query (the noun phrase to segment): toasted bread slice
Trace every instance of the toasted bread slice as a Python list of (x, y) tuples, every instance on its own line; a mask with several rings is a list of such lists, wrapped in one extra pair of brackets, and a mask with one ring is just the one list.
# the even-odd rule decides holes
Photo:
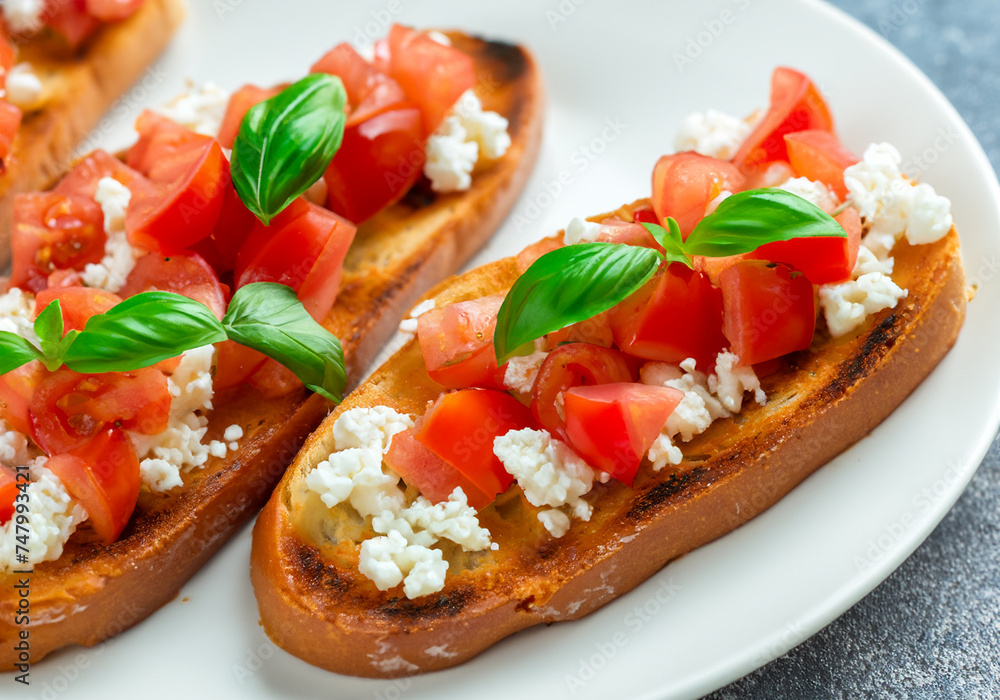
[[(142, 493), (133, 518), (117, 542), (108, 545), (86, 540), (84, 531), (73, 536), (60, 559), (36, 566), (31, 585), (31, 650), (33, 662), (59, 647), (74, 643), (91, 646), (135, 624), (165, 604), (213, 553), (263, 505), (301, 444), (328, 412), (331, 406), (321, 397), (300, 392), (275, 400), (264, 400), (250, 387), (217, 396), (206, 440), (218, 438), (228, 425), (239, 424), (246, 434), (239, 451), (191, 473), (184, 485), (166, 494)], [(453, 44), (474, 57), (483, 106), (508, 117), (512, 145), (505, 156), (475, 173), (470, 191), (439, 196), (411, 197), (385, 210), (360, 227), (345, 264), (342, 291), (324, 325), (343, 341), (350, 383), (355, 383), (410, 304), (433, 284), (458, 269), (495, 230), (514, 203), (534, 165), (541, 136), (543, 101), (541, 80), (532, 57), (520, 47), (452, 33)], [(10, 671), (18, 628), (13, 624), (17, 601), (13, 575), (0, 577), (0, 668)]]
[[(819, 332), (812, 349), (793, 355), (784, 370), (761, 380), (769, 398), (764, 407), (751, 402), (736, 418), (719, 421), (684, 446), (685, 461), (674, 473), (641, 468), (633, 489), (616, 482), (594, 485), (594, 513), (590, 522), (576, 521), (561, 540), (549, 536), (516, 486), (478, 514), (481, 525), (489, 529), (499, 550), (465, 554), (457, 546), (444, 552), (450, 568), (443, 591), (408, 601), (398, 589), (382, 592), (358, 570), (359, 540), (375, 534), (349, 505), (328, 509), (304, 487), (305, 475), (335, 448), (331, 425), (343, 411), (360, 406), (385, 405), (418, 416), (443, 389), (427, 376), (418, 342), (412, 340), (348, 398), (309, 439), (255, 523), (251, 575), (264, 628), (275, 643), (312, 664), (340, 673), (373, 677), (389, 677), (446, 668), (461, 663), (510, 634), (535, 624), (580, 618), (636, 586), (673, 559), (720, 536), (765, 510), (813, 471), (871, 431), (927, 376), (955, 341), (965, 313), (966, 288), (956, 232), (936, 243), (915, 248), (902, 242), (896, 247), (894, 280), (910, 292), (895, 308), (876, 315), (860, 333), (835, 341)], [(441, 305), (507, 290), (520, 272), (516, 258), (507, 258), (441, 284), (429, 294)], [(631, 206), (615, 212), (631, 220)]]
[(10, 262), (10, 230), (13, 194), (47, 189), (72, 163), (72, 156), (79, 142), (98, 125), (100, 119), (123, 93), (142, 76), (150, 64), (166, 47), (174, 31), (183, 19), (184, 9), (181, 0), (147, 0), (129, 19), (104, 26), (74, 54), (67, 54), (43, 39), (31, 40), (19, 46), (19, 59), (30, 63), (43, 84), (46, 101), (43, 108), (25, 115), (0, 178), (0, 270)]

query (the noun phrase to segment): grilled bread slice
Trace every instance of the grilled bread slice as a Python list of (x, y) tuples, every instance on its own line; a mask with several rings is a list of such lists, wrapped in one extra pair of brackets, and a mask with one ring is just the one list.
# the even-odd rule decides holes
[[(60, 559), (36, 566), (31, 583), (31, 652), (33, 662), (59, 647), (71, 644), (93, 645), (141, 621), (175, 596), (182, 585), (264, 503), (306, 437), (331, 409), (323, 398), (299, 392), (276, 400), (266, 400), (246, 386), (216, 396), (206, 441), (218, 438), (228, 425), (239, 424), (245, 432), (238, 451), (223, 459), (211, 459), (204, 468), (190, 473), (184, 485), (165, 494), (142, 492), (134, 515), (118, 541), (109, 545), (87, 540), (85, 530), (74, 535)], [(454, 45), (474, 57), (483, 107), (508, 117), (512, 144), (506, 155), (475, 173), (470, 191), (439, 196), (415, 194), (383, 211), (360, 227), (345, 263), (342, 290), (324, 325), (343, 341), (350, 383), (355, 383), (406, 310), (430, 286), (456, 271), (497, 228), (514, 203), (534, 165), (541, 136), (543, 99), (541, 79), (532, 57), (521, 47), (450, 33)], [(15, 575), (0, 577), (0, 668), (10, 671), (18, 629), (14, 624), (16, 606)]]
[(104, 26), (75, 53), (68, 54), (43, 38), (33, 39), (19, 45), (19, 59), (30, 63), (43, 84), (44, 107), (25, 114), (0, 177), (0, 270), (10, 262), (10, 230), (13, 194), (47, 189), (72, 163), (72, 155), (78, 144), (99, 122), (101, 118), (124, 92), (143, 75), (149, 65), (166, 47), (171, 36), (183, 18), (184, 10), (181, 0), (146, 0), (129, 19)]
[[(903, 241), (896, 246), (894, 280), (910, 292), (895, 308), (875, 315), (860, 332), (834, 341), (819, 331), (811, 349), (792, 355), (784, 369), (761, 380), (769, 401), (762, 407), (751, 401), (735, 419), (720, 420), (683, 447), (687, 459), (674, 473), (641, 468), (633, 489), (616, 482), (594, 485), (594, 512), (590, 522), (576, 521), (561, 540), (549, 537), (517, 486), (479, 513), (480, 523), (489, 530), (499, 550), (465, 554), (457, 546), (444, 552), (450, 566), (444, 590), (408, 601), (397, 589), (382, 592), (358, 570), (360, 540), (375, 534), (348, 504), (329, 509), (304, 487), (305, 475), (335, 448), (331, 425), (343, 411), (356, 407), (382, 405), (420, 416), (443, 389), (428, 377), (418, 343), (412, 339), (329, 416), (307, 442), (258, 519), (254, 531), (251, 574), (264, 628), (275, 643), (310, 663), (340, 673), (373, 677), (390, 677), (446, 668), (463, 662), (508, 635), (532, 625), (579, 618), (638, 585), (671, 560), (730, 531), (772, 505), (809, 474), (872, 430), (926, 377), (954, 343), (965, 315), (966, 288), (955, 230), (937, 243), (913, 248)], [(521, 272), (516, 258), (508, 258), (442, 283), (429, 294), (440, 305), (506, 291)], [(632, 205), (614, 213), (631, 221)]]

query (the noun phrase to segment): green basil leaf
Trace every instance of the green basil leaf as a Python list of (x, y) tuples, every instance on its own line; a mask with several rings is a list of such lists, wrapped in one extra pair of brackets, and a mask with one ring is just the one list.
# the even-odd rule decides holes
[(712, 257), (722, 257), (750, 252), (767, 243), (805, 237), (846, 237), (845, 231), (831, 216), (812, 203), (792, 193), (776, 188), (763, 188), (737, 193), (723, 200), (715, 211), (702, 219), (685, 241), (684, 249), (688, 254)]
[(230, 339), (240, 344), (256, 350), (279, 362), (294, 373), (309, 389), (335, 402), (339, 402), (346, 386), (346, 369), (342, 347), (338, 339), (319, 324), (305, 311), (294, 290), (284, 285), (273, 283), (253, 283), (240, 288), (233, 297), (223, 323)]
[(103, 314), (93, 316), (65, 352), (63, 359), (66, 365), (77, 372), (88, 373), (136, 370), (179, 355), (186, 350), (226, 340), (227, 336), (220, 322), (206, 306), (189, 298), (169, 292), (153, 291), (135, 295), (116, 305)]
[(0, 331), (0, 375), (10, 372), (34, 360), (43, 358), (40, 352), (28, 341), (23, 337), (7, 331)]
[(60, 300), (56, 299), (39, 314), (34, 323), (34, 329), (39, 338), (41, 350), (47, 369), (54, 371), (62, 364), (61, 360), (64, 323)]
[(321, 177), (340, 146), (344, 132), (346, 95), (340, 78), (316, 72), (297, 82), (271, 98), (252, 107), (244, 118), (233, 147), (231, 162), (232, 181), (241, 200), (265, 225)]
[(499, 311), (494, 339), (495, 350), (499, 363), (503, 364), (522, 345), (566, 326), (592, 317), (616, 305), (638, 289), (655, 274), (661, 263), (659, 251), (643, 247), (597, 242), (566, 246), (547, 253), (534, 262), (509, 291)]
[(680, 262), (693, 269), (693, 262), (691, 258), (684, 250), (684, 244), (678, 223), (671, 217), (667, 218), (669, 230), (657, 224), (644, 222), (642, 224), (646, 229), (665, 250), (664, 259), (668, 262)]

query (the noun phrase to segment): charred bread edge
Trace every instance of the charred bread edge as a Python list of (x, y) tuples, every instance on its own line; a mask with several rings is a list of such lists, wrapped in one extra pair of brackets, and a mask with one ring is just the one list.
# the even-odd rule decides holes
[[(368, 677), (394, 677), (447, 668), (462, 663), (508, 635), (536, 624), (579, 618), (640, 584), (671, 560), (734, 529), (775, 503), (808, 475), (871, 431), (915, 389), (954, 344), (965, 314), (966, 287), (955, 229), (946, 238), (923, 249), (914, 277), (918, 287), (894, 309), (881, 312), (849, 346), (853, 350), (825, 373), (795, 410), (785, 410), (767, 431), (735, 437), (727, 447), (690, 471), (677, 475), (654, 475), (638, 487), (612, 529), (600, 533), (583, 547), (576, 542), (542, 544), (527, 571), (489, 571), (489, 591), (464, 575), (450, 577), (443, 591), (411, 601), (392, 591), (373, 596), (355, 583), (361, 573), (341, 569), (323, 557), (319, 548), (298, 538), (283, 496), (294, 478), (304, 476), (303, 454), (315, 458), (331, 445), (323, 441), (339, 412), (359, 402), (346, 404), (332, 414), (309, 440), (255, 523), (250, 572), (264, 628), (275, 644), (310, 663), (335, 672)], [(509, 277), (516, 264), (509, 258), (444, 283), (427, 296), (470, 298), (470, 286), (478, 294)], [(354, 394), (361, 397), (392, 395), (391, 373), (393, 364), (406, 358), (409, 370), (420, 347), (412, 340)], [(428, 652), (447, 644), (448, 656)], [(383, 379), (388, 389), (374, 388)]]
[[(109, 545), (70, 540), (62, 558), (36, 566), (31, 585), (31, 658), (35, 663), (54, 650), (70, 644), (92, 646), (136, 624), (172, 599), (184, 583), (262, 506), (304, 440), (330, 410), (328, 402), (316, 395), (297, 394), (265, 402), (254, 390), (242, 386), (235, 394), (218, 397), (206, 441), (221, 434), (227, 425), (240, 422), (246, 432), (239, 451), (225, 460), (210, 460), (205, 468), (191, 473), (191, 482), (165, 496), (143, 492), (135, 515), (119, 540)], [(350, 382), (355, 383), (379, 347), (395, 329), (400, 317), (429, 286), (455, 271), (486, 241), (509, 212), (533, 169), (540, 142), (544, 108), (542, 81), (532, 56), (522, 47), (451, 33), (454, 44), (474, 56), (482, 84), (493, 81), (483, 99), (485, 109), (498, 109), (508, 117), (513, 144), (506, 155), (475, 176), (469, 192), (440, 196), (424, 206), (394, 205), (360, 228), (356, 242), (363, 255), (345, 262), (343, 290), (325, 324), (343, 340)], [(19, 629), (14, 623), (16, 605), (15, 575), (0, 575), (0, 669), (11, 672), (16, 655), (13, 648)], [(379, 265), (369, 257), (383, 252), (383, 240), (405, 230), (419, 242)]]
[[(72, 156), (80, 140), (99, 124), (102, 116), (130, 86), (138, 80), (167, 46), (173, 33), (183, 18), (185, 10), (181, 0), (145, 0), (142, 6), (128, 19), (102, 27), (77, 58), (37, 61), (33, 55), (26, 56), (37, 69), (50, 73), (47, 80), (58, 81), (52, 100), (41, 109), (26, 116), (14, 140), (11, 157), (7, 170), (0, 178), (0, 271), (10, 262), (10, 225), (14, 193), (46, 190), (72, 163)], [(88, 151), (99, 146), (96, 142)]]

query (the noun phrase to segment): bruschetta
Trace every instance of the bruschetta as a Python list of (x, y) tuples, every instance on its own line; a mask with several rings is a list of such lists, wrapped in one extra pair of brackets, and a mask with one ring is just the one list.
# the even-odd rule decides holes
[(312, 664), (343, 674), (389, 678), (455, 666), (526, 626), (579, 618), (632, 589), (671, 560), (730, 531), (769, 507), (816, 469), (876, 427), (926, 377), (954, 343), (964, 318), (967, 292), (949, 201), (900, 173), (900, 154), (889, 144), (871, 144), (859, 159), (836, 138), (828, 107), (811, 80), (795, 70), (774, 71), (770, 109), (745, 121), (717, 113), (694, 115), (683, 127), (678, 152), (659, 158), (652, 176), (652, 195), (600, 216), (575, 219), (564, 230), (520, 253), (441, 283), (414, 309), (413, 338), (343, 402), (307, 441), (255, 524), (250, 571), (264, 629), (277, 645)]
[(3, 30), (0, 34), (0, 87), (4, 90), (0, 105), (0, 269), (10, 262), (9, 238), (13, 196), (19, 192), (37, 191), (51, 186), (68, 168), (79, 142), (97, 125), (101, 117), (130, 86), (139, 79), (164, 48), (185, 14), (180, 0), (148, 0), (68, 2), (43, 2), (39, 0), (14, 0), (3, 4)]
[[(1, 668), (10, 672), (23, 662), (14, 646), (24, 630), (30, 637), (31, 662), (69, 644), (93, 645), (141, 621), (175, 596), (180, 587), (265, 501), (300, 445), (364, 368), (418, 295), (462, 265), (501, 223), (530, 174), (540, 141), (543, 105), (541, 78), (530, 54), (521, 47), (452, 32), (426, 32), (395, 26), (370, 61), (343, 43), (318, 60), (309, 76), (289, 86), (243, 88), (220, 100), (217, 88), (195, 88), (163, 110), (138, 117), (139, 141), (120, 159), (99, 151), (85, 158), (52, 190), (15, 199), (15, 256), (9, 290), (0, 303), (0, 339), (43, 356), (0, 376), (0, 523)], [(31, 576), (31, 614), (19, 619), (15, 579)], [(275, 356), (246, 340), (263, 329), (285, 350)], [(58, 336), (46, 344), (56, 300), (62, 313)], [(71, 235), (58, 239), (49, 225), (58, 215)], [(234, 335), (241, 312), (257, 318)], [(74, 369), (73, 352), (88, 354)], [(264, 134), (271, 150), (254, 147)], [(141, 364), (125, 346), (145, 353)], [(18, 332), (35, 345), (15, 344)], [(272, 296), (250, 299), (257, 289)]]

